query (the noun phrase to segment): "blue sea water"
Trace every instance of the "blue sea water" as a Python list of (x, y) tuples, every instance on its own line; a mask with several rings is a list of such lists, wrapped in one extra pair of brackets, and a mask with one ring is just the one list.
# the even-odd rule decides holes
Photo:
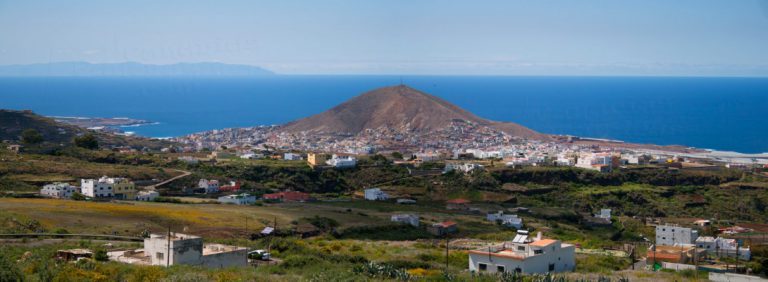
[[(408, 85), (443, 98), (482, 117), (495, 120), (516, 122), (541, 132), (623, 140), (630, 142), (661, 144), (676, 144), (704, 148), (752, 153), (768, 152), (768, 78), (690, 78), (668, 77), (493, 77), (471, 76), (405, 76), (401, 79)], [(159, 124), (124, 129), (144, 136), (161, 137), (175, 136), (218, 128), (279, 124), (318, 113), (370, 89), (400, 83), (401, 76), (286, 76), (280, 75), (250, 78), (201, 78), (157, 77), (147, 78), (0, 78), (0, 109), (29, 109), (46, 116), (126, 117), (149, 120)]]

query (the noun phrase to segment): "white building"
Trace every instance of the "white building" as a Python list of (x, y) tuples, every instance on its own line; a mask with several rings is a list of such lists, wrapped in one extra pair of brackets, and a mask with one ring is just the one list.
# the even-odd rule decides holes
[(265, 157), (264, 154), (252, 153), (244, 153), (238, 156), (242, 159), (262, 159)]
[(472, 163), (446, 163), (443, 173), (447, 173), (456, 170), (460, 171), (464, 173), (468, 173), (476, 169), (480, 169), (484, 167), (483, 166), (478, 164)]
[(205, 190), (205, 193), (215, 193), (219, 192), (220, 185), (218, 180), (213, 180), (201, 179), (198, 183), (198, 188), (201, 188)]
[(541, 239), (541, 234), (534, 239), (529, 239), (527, 231), (520, 230), (511, 242), (506, 242), (502, 245), (485, 248), (469, 251), (469, 271), (476, 273), (489, 273), (516, 272), (526, 274), (540, 274), (558, 272), (572, 271), (575, 267), (575, 246), (570, 244), (565, 244), (558, 240), (548, 239)]
[(655, 230), (656, 238), (656, 244), (660, 246), (678, 246), (693, 245), (698, 237), (698, 231), (688, 228), (672, 225), (657, 225)]
[(243, 267), (247, 265), (247, 248), (241, 247), (218, 244), (204, 244), (202, 237), (178, 233), (170, 233), (170, 238), (164, 234), (151, 234), (149, 238), (144, 239), (144, 248), (138, 250), (109, 252), (108, 254), (111, 260), (128, 263), (137, 264), (167, 266), (181, 264), (201, 266), (214, 268), (237, 267)]
[(364, 197), (366, 200), (375, 201), (383, 201), (388, 199), (389, 195), (385, 192), (383, 191), (379, 188), (370, 188), (364, 190)]
[(325, 164), (332, 166), (336, 168), (346, 168), (355, 167), (357, 161), (355, 157), (349, 156), (339, 156), (335, 154), (333, 154), (331, 159), (327, 160)]
[(231, 195), (223, 196), (218, 198), (218, 202), (225, 204), (247, 205), (254, 204), (256, 201), (256, 197), (246, 193), (241, 193), (243, 194)]
[(303, 159), (300, 154), (290, 153), (285, 153), (283, 159), (286, 160), (294, 161), (297, 160), (301, 160)]
[(604, 172), (610, 171), (612, 163), (612, 155), (609, 153), (582, 153), (577, 160), (575, 166), (577, 167)]
[(522, 227), (523, 222), (521, 218), (514, 214), (506, 214), (505, 215), (503, 211), (499, 211), (495, 213), (487, 213), (487, 220), (493, 222), (501, 222), (502, 225), (509, 227), (513, 227), (517, 229), (523, 228)]
[(751, 259), (751, 252), (749, 247), (739, 247), (736, 239), (730, 239), (719, 237), (716, 238), (708, 236), (702, 236), (695, 240), (697, 248), (703, 249), (711, 255), (719, 257), (729, 257), (733, 258), (737, 257), (741, 260), (747, 261)]
[(125, 178), (112, 178), (104, 176), (97, 180), (95, 179), (81, 179), (81, 186), (82, 194), (88, 197), (95, 198), (100, 198), (115, 197), (113, 198), (128, 200), (135, 199), (136, 192), (134, 183)]
[(159, 192), (155, 191), (139, 191), (136, 197), (137, 202), (138, 201), (153, 201), (159, 197)]
[(403, 223), (411, 225), (415, 227), (418, 227), (420, 222), (419, 216), (411, 214), (399, 214), (395, 215), (391, 215), (391, 221), (394, 222)]
[(189, 156), (180, 156), (182, 157), (178, 157), (178, 160), (186, 163), (192, 165), (197, 164), (199, 163), (199, 159), (195, 158), (197, 157)]
[(79, 187), (72, 186), (67, 183), (56, 182), (58, 183), (44, 185), (42, 189), (40, 190), (40, 194), (44, 197), (54, 198), (61, 199), (66, 199), (71, 198), (74, 193), (79, 191)]
[(601, 209), (600, 213), (596, 214), (595, 215), (596, 218), (601, 218), (605, 219), (609, 221), (611, 220), (611, 209)]

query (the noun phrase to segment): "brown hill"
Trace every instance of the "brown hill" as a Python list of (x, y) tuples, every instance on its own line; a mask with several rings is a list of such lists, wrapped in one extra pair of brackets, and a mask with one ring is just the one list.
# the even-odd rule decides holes
[(454, 120), (461, 120), (468, 121), (493, 128), (507, 133), (514, 136), (540, 139), (546, 136), (520, 125), (513, 123), (492, 121), (481, 118), (442, 99), (404, 85), (398, 85), (376, 89), (355, 97), (325, 112), (289, 123), (284, 126), (284, 130), (291, 132), (336, 133), (348, 133), (355, 134), (367, 129), (383, 127), (403, 128), (408, 124), (412, 130), (425, 131), (437, 130), (449, 125)]

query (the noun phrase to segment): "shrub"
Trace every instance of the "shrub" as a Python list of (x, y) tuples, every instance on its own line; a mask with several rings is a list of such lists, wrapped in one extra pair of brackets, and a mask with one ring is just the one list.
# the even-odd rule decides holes
[(74, 138), (74, 144), (78, 147), (79, 147), (92, 150), (98, 149), (99, 147), (98, 141), (94, 135), (90, 133), (80, 136)]
[(108, 261), (109, 259), (106, 250), (99, 248), (94, 253), (94, 259), (97, 261)]
[(27, 129), (22, 132), (21, 138), (22, 136), (22, 142), (25, 144), (36, 144), (40, 143), (44, 141), (42, 134), (40, 134), (37, 130), (33, 129)]
[(24, 281), (24, 275), (16, 264), (5, 252), (0, 250), (0, 281)]

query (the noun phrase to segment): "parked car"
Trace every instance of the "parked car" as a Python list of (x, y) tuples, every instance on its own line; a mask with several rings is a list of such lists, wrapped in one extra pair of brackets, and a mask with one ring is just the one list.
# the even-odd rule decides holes
[(255, 250), (248, 253), (248, 258), (253, 259), (259, 260), (263, 260), (265, 261), (270, 260), (271, 256), (270, 253), (264, 250)]

